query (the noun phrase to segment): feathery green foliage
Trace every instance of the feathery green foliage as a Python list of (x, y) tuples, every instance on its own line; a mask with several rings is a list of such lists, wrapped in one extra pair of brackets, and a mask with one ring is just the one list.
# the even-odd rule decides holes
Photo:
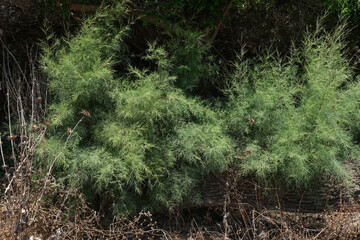
[[(218, 70), (206, 57), (207, 46), (201, 43), (201, 35), (194, 32), (161, 46), (156, 43), (150, 44), (144, 58), (156, 65), (151, 69), (138, 69), (129, 64), (126, 57), (126, 46), (122, 40), (129, 30), (125, 20), (126, 10), (122, 3), (97, 13), (86, 22), (78, 34), (62, 41), (56, 40), (53, 46), (44, 45), (43, 68), (50, 78), (50, 91), (54, 94), (50, 117), (52, 124), (48, 137), (37, 153), (39, 166), (47, 167), (60, 152), (54, 166), (54, 172), (57, 178), (82, 189), (90, 201), (104, 194), (112, 196), (116, 206), (115, 212), (133, 211), (145, 207), (153, 208), (174, 206), (192, 193), (194, 187), (205, 175), (223, 171), (234, 158), (236, 151), (241, 161), (239, 165), (245, 174), (254, 174), (266, 183), (271, 179), (283, 179), (277, 184), (303, 186), (321, 178), (334, 176), (338, 180), (350, 180), (344, 161), (349, 159), (359, 160), (360, 147), (354, 143), (359, 139), (360, 82), (352, 82), (353, 72), (344, 56), (343, 28), (339, 27), (334, 33), (326, 33), (320, 26), (315, 33), (306, 35), (301, 49), (297, 50), (286, 60), (270, 53), (254, 61), (240, 59), (235, 65), (235, 69), (229, 80), (230, 87), (226, 92), (228, 100), (226, 109), (217, 108), (218, 113), (206, 103), (191, 95), (193, 90)], [(66, 138), (66, 129), (77, 125), (75, 129), (70, 138)], [(91, 117), (81, 117), (80, 112), (85, 109), (91, 113)], [(115, 73), (114, 65), (128, 66)]]
[(227, 92), (229, 98), (227, 119), (229, 123), (228, 132), (236, 139), (240, 147), (238, 152), (246, 157), (240, 164), (245, 173), (254, 173), (263, 180), (268, 181), (273, 175), (278, 179), (283, 179), (286, 185), (305, 186), (323, 177), (334, 177), (338, 180), (350, 180), (343, 161), (350, 159), (359, 159), (359, 146), (355, 144), (354, 131), (358, 126), (359, 98), (359, 83), (349, 84), (353, 74), (348, 62), (343, 55), (343, 44), (344, 29), (340, 27), (332, 33), (325, 33), (320, 26), (315, 33), (306, 35), (302, 49), (297, 51), (286, 61), (280, 59), (273, 54), (269, 54), (257, 63), (243, 61), (235, 64), (236, 69), (231, 79), (232, 86)]
[(204, 43), (203, 35), (197, 32), (190, 31), (186, 31), (181, 38), (171, 41), (168, 45), (169, 51), (172, 55), (172, 61), (173, 67), (171, 72), (176, 76), (177, 76), (176, 85), (188, 93), (193, 93), (200, 85), (213, 84), (216, 77), (217, 65), (211, 65), (211, 55), (209, 55), (209, 45)]
[[(112, 195), (120, 212), (135, 210), (144, 207), (174, 206), (192, 192), (192, 188), (204, 175), (224, 170), (231, 159), (232, 149), (232, 140), (223, 133), (222, 122), (211, 108), (198, 99), (186, 96), (183, 91), (174, 85), (178, 82), (185, 82), (186, 74), (178, 74), (178, 78), (173, 76), (174, 68), (173, 60), (163, 47), (151, 44), (145, 58), (156, 63), (158, 67), (152, 71), (134, 68), (130, 64), (128, 73), (116, 78), (112, 68), (116, 57), (117, 62), (125, 61), (123, 54), (126, 48), (121, 40), (126, 32), (127, 27), (121, 17), (125, 11), (120, 3), (114, 8), (101, 12), (84, 24), (79, 34), (65, 41), (63, 46), (47, 47), (42, 61), (44, 70), (50, 78), (50, 89), (54, 95), (54, 102), (51, 107), (52, 135), (38, 152), (38, 159), (44, 163), (51, 161), (53, 155), (52, 151), (59, 152), (65, 143), (65, 139), (60, 137), (67, 127), (74, 127), (81, 116), (79, 112), (86, 108), (92, 115), (82, 121), (71, 137), (63, 154), (55, 163), (55, 172), (58, 178), (68, 179), (70, 183), (80, 187), (90, 199), (106, 193)], [(189, 71), (198, 72), (190, 67)], [(62, 147), (55, 148), (56, 144)]]
[(62, 42), (58, 40), (51, 46), (43, 44), (44, 55), (42, 61), (43, 68), (51, 80), (49, 84), (49, 88), (56, 98), (56, 104), (52, 104), (52, 110), (55, 111), (52, 117), (53, 126), (57, 126), (76, 122), (78, 108), (87, 109), (93, 113), (102, 113), (109, 105), (110, 99), (107, 92), (113, 88), (115, 83), (112, 67), (117, 60), (125, 61), (124, 56), (126, 48), (122, 40), (128, 30), (128, 26), (124, 21), (124, 17), (126, 10), (122, 4), (119, 4), (115, 7), (98, 12), (94, 17), (85, 21), (79, 33), (72, 38), (70, 37)]

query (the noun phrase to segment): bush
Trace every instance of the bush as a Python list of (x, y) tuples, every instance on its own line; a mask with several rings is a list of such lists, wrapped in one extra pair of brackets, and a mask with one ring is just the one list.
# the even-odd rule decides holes
[(235, 64), (235, 71), (230, 80), (231, 86), (227, 93), (229, 98), (227, 119), (228, 123), (228, 132), (238, 141), (240, 165), (245, 173), (254, 174), (267, 183), (276, 180), (279, 185), (284, 184), (288, 186), (307, 186), (325, 176), (328, 178), (333, 177), (339, 181), (350, 180), (344, 161), (350, 159), (359, 160), (359, 146), (355, 144), (356, 133), (358, 129), (359, 95), (359, 82), (352, 83), (353, 73), (343, 53), (344, 45), (343, 38), (345, 30), (341, 26), (332, 33), (325, 33), (319, 26), (315, 34), (306, 34), (301, 50), (294, 50), (289, 59), (285, 61), (273, 54), (268, 54), (257, 62), (240, 61)]
[[(164, 206), (171, 207), (178, 203), (192, 192), (192, 188), (204, 175), (224, 170), (231, 159), (232, 149), (232, 141), (223, 132), (222, 122), (208, 105), (198, 99), (186, 96), (183, 91), (175, 86), (177, 79), (169, 73), (175, 72), (167, 51), (155, 44), (151, 44), (145, 58), (157, 64), (153, 71), (137, 69), (130, 65), (127, 72), (115, 74), (113, 68), (116, 58), (116, 64), (127, 63), (123, 53), (127, 50), (122, 40), (127, 31), (127, 25), (119, 17), (125, 14), (124, 6), (120, 4), (115, 7), (97, 14), (86, 22), (78, 34), (60, 44), (45, 48), (42, 64), (50, 79), (49, 87), (54, 96), (50, 117), (52, 123), (50, 135), (37, 154), (39, 163), (48, 164), (54, 160), (52, 150), (62, 155), (56, 160), (54, 172), (58, 179), (67, 179), (70, 175), (69, 183), (80, 187), (90, 200), (102, 195), (111, 195), (118, 208), (113, 211), (121, 213), (145, 207), (151, 208)], [(81, 118), (79, 113), (85, 109), (90, 112), (91, 118)], [(67, 127), (70, 135), (68, 139), (62, 138)], [(62, 149), (55, 146), (64, 146)], [(71, 129), (75, 124), (77, 128)]]

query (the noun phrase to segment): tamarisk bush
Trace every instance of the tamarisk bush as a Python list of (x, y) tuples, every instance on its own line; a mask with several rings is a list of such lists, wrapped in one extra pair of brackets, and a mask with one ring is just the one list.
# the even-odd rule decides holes
[[(114, 72), (114, 65), (126, 65), (126, 46), (122, 40), (129, 30), (123, 16), (127, 13), (121, 3), (112, 8), (99, 12), (92, 18), (85, 22), (78, 34), (63, 41), (55, 40), (55, 44), (51, 46), (44, 45), (44, 54), (42, 60), (43, 70), (47, 73), (50, 80), (49, 88), (53, 95), (50, 117), (51, 125), (48, 137), (37, 151), (37, 159), (40, 167), (50, 163), (55, 151), (63, 151), (62, 156), (55, 161), (53, 174), (59, 179), (67, 179), (64, 183), (80, 187), (90, 201), (95, 200), (96, 196), (110, 196), (116, 207), (113, 211), (119, 213), (136, 210), (145, 207), (153, 208), (165, 206), (170, 207), (180, 202), (184, 196), (189, 196), (195, 184), (206, 175), (224, 170), (232, 157), (232, 141), (223, 131), (223, 123), (206, 103), (186, 95), (175, 84), (177, 77), (170, 74), (175, 71), (169, 54), (160, 46), (155, 43), (151, 44), (144, 58), (155, 63), (157, 67), (151, 70), (134, 68), (130, 64), (126, 72)], [(73, 133), (69, 127), (75, 125), (81, 117), (80, 111), (85, 116)], [(66, 142), (63, 137), (67, 128), (72, 135)]]
[[(325, 178), (350, 183), (351, 177), (344, 162), (348, 160), (359, 160), (359, 115), (360, 85), (344, 55), (344, 26), (340, 26), (333, 33), (325, 32), (320, 23), (315, 33), (306, 34), (301, 48), (293, 50), (287, 59), (270, 52), (254, 60), (239, 59), (228, 79), (229, 87), (225, 90), (226, 104), (211, 108), (208, 103), (193, 96), (198, 88), (213, 76), (217, 79), (226, 78), (218, 73), (218, 66), (205, 53), (209, 48), (201, 43), (201, 34), (188, 32), (179, 39), (170, 39), (163, 47), (155, 42), (149, 44), (147, 51), (141, 56), (152, 65), (150, 69), (142, 69), (131, 64), (124, 38), (130, 32), (131, 23), (127, 21), (125, 5), (119, 3), (98, 12), (84, 23), (79, 33), (62, 40), (52, 39), (53, 45), (43, 44), (42, 67), (49, 77), (49, 88), (53, 96), (49, 117), (51, 124), (46, 139), (38, 149), (35, 157), (39, 168), (53, 165), (53, 173), (59, 182), (81, 189), (89, 201), (96, 205), (99, 199), (110, 199), (113, 204), (113, 213), (174, 206), (193, 193), (194, 186), (206, 175), (223, 171), (236, 157), (243, 174), (255, 174), (264, 184), (276, 182), (277, 186), (308, 186)], [(100, 203), (99, 209), (106, 207)]]
[(293, 50), (292, 55), (286, 60), (280, 58), (273, 54), (268, 54), (257, 61), (238, 61), (235, 65), (235, 69), (229, 81), (231, 86), (226, 92), (229, 99), (227, 112), (228, 130), (238, 144), (240, 165), (244, 173), (254, 174), (264, 182), (277, 181), (278, 185), (284, 184), (288, 186), (308, 186), (315, 181), (332, 178), (338, 181), (344, 181), (349, 184), (350, 178), (344, 160), (359, 160), (359, 145), (355, 143), (358, 135), (360, 88), (359, 81), (353, 81), (353, 73), (349, 63), (344, 56), (344, 26), (340, 26), (332, 33), (325, 32), (319, 23), (316, 33), (306, 34), (301, 49)]

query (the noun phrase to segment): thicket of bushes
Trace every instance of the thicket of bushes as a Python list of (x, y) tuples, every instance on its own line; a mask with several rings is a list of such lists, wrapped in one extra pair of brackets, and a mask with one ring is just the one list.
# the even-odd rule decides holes
[[(321, 178), (335, 176), (338, 181), (347, 181), (351, 178), (344, 164), (345, 160), (359, 160), (359, 146), (355, 143), (359, 133), (359, 113), (360, 87), (344, 54), (343, 28), (339, 27), (333, 33), (325, 33), (320, 25), (317, 32), (306, 34), (301, 48), (293, 50), (289, 58), (277, 57), (275, 53), (267, 53), (252, 62), (240, 57), (229, 74), (218, 73), (216, 62), (207, 57), (207, 47), (201, 43), (201, 35), (193, 32), (162, 44), (150, 43), (147, 52), (141, 57), (155, 65), (147, 69), (135, 68), (127, 57), (127, 48), (123, 40), (126, 34), (131, 34), (131, 23), (126, 22), (126, 10), (123, 5), (118, 4), (98, 13), (83, 24), (78, 34), (62, 40), (53, 40), (55, 44), (43, 46), (44, 52), (42, 65), (50, 80), (49, 87), (53, 97), (49, 119), (51, 126), (46, 139), (38, 150), (36, 158), (39, 167), (46, 167), (57, 153), (61, 153), (54, 166), (54, 175), (65, 184), (71, 184), (82, 189), (90, 201), (97, 196), (108, 194), (117, 205), (115, 212), (131, 211), (140, 208), (172, 207), (191, 195), (194, 186), (206, 175), (223, 171), (231, 163), (235, 163), (244, 174), (255, 174), (264, 184), (281, 178), (283, 186), (295, 185), (301, 187)], [(226, 101), (196, 98), (192, 91), (203, 84), (213, 84), (213, 78), (229, 79), (225, 91)], [(65, 137), (67, 131), (71, 138)]]

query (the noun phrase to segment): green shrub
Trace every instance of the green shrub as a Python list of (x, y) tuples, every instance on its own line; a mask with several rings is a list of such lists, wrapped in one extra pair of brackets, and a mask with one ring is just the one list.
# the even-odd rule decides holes
[(127, 72), (114, 73), (113, 67), (116, 59), (116, 64), (127, 63), (123, 53), (127, 51), (122, 39), (127, 30), (127, 26), (122, 18), (125, 11), (120, 3), (115, 7), (101, 12), (86, 22), (77, 35), (53, 47), (44, 47), (43, 68), (50, 79), (49, 87), (54, 96), (50, 116), (52, 124), (48, 139), (38, 151), (37, 158), (46, 167), (61, 150), (66, 141), (62, 136), (67, 128), (75, 126), (82, 115), (78, 113), (85, 109), (91, 113), (91, 118), (84, 118), (72, 135), (64, 151), (55, 163), (54, 174), (59, 179), (65, 179), (69, 183), (81, 188), (90, 201), (95, 199), (96, 195), (108, 194), (113, 196), (117, 207), (114, 211), (122, 213), (145, 207), (151, 208), (164, 206), (171, 207), (178, 203), (192, 192), (193, 187), (203, 176), (224, 170), (231, 159), (232, 151), (232, 140), (223, 133), (223, 123), (209, 106), (198, 99), (186, 96), (183, 91), (175, 86), (176, 82), (181, 81), (182, 75), (178, 79), (170, 73), (175, 71), (168, 53), (163, 48), (151, 43), (145, 58), (158, 66), (153, 71), (137, 69), (130, 65)]
[(355, 144), (355, 138), (358, 131), (359, 114), (359, 82), (352, 83), (353, 73), (349, 64), (343, 54), (344, 45), (343, 40), (343, 28), (339, 27), (334, 33), (325, 33), (320, 26), (315, 33), (306, 35), (301, 50), (294, 50), (289, 59), (285, 61), (273, 54), (268, 54), (256, 62), (240, 61), (234, 65), (236, 69), (230, 80), (231, 86), (227, 93), (229, 98), (227, 120), (229, 124), (228, 131), (238, 142), (240, 159), (240, 165), (244, 172), (254, 174), (266, 182), (276, 179), (278, 185), (284, 184), (288, 185), (305, 186), (324, 177), (333, 177), (339, 181), (346, 181), (350, 179), (344, 160), (359, 160), (359, 146)]

